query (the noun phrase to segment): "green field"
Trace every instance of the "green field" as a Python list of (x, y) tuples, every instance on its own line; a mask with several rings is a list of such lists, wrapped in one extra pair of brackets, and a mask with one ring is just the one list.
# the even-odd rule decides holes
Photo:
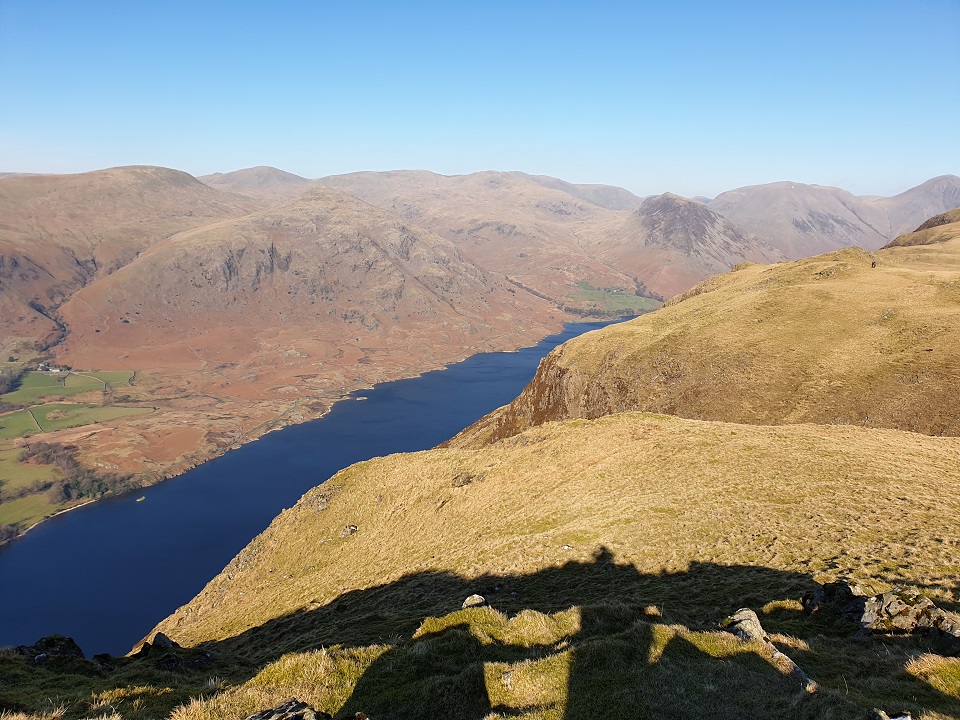
[(19, 525), (28, 526), (43, 519), (58, 509), (57, 506), (52, 505), (45, 493), (28, 495), (22, 498), (0, 504), (0, 525)]
[(0, 481), (5, 492), (15, 491), (22, 487), (28, 486), (38, 481), (51, 480), (54, 475), (53, 466), (27, 464), (16, 462), (22, 449), (16, 447), (0, 450)]
[(28, 410), (20, 411), (0, 416), (0, 440), (10, 440), (16, 438), (22, 437), (27, 434), (39, 432), (37, 425)]
[(107, 407), (84, 405), (51, 404), (32, 410), (42, 429), (46, 432), (111, 420), (120, 417), (151, 412), (151, 408)]
[(31, 371), (24, 374), (17, 389), (0, 396), (0, 400), (20, 404), (32, 404), (49, 397), (65, 397), (85, 392), (103, 390), (107, 384), (115, 387), (129, 383), (134, 373), (127, 371), (102, 371), (52, 375), (35, 371)]
[(582, 281), (577, 284), (581, 289), (572, 296), (573, 300), (585, 303), (588, 307), (592, 307), (607, 313), (639, 314), (656, 309), (662, 304), (658, 301), (650, 298), (637, 296), (631, 293), (617, 289), (609, 289), (597, 288), (586, 282)]
[(24, 410), (0, 416), (0, 440), (9, 440), (40, 432), (46, 432), (85, 425), (97, 422), (102, 422), (126, 416), (151, 412), (149, 408), (107, 407), (84, 405), (50, 404), (28, 410)]

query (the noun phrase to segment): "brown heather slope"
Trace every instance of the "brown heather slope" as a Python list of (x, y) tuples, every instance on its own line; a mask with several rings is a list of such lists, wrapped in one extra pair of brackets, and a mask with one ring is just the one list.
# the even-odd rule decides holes
[(933, 435), (960, 435), (960, 353), (956, 342), (960, 334), (960, 239), (935, 245), (886, 249), (871, 255), (859, 249), (847, 249), (808, 259), (771, 266), (753, 265), (708, 280), (652, 314), (569, 341), (545, 358), (534, 380), (513, 403), (489, 415), (451, 441), (454, 446), (476, 447), (551, 420), (582, 417), (591, 418), (626, 410), (661, 412), (689, 418), (760, 424), (809, 422), (895, 428)]
[[(864, 717), (871, 706), (905, 708), (924, 718), (960, 717), (960, 699), (924, 682), (952, 671), (950, 660), (927, 654), (922, 675), (915, 659), (932, 648), (927, 640), (863, 640), (824, 614), (804, 616), (795, 598), (815, 583), (850, 574), (879, 590), (906, 581), (947, 605), (960, 599), (956, 580), (960, 567), (960, 441), (887, 430), (807, 425), (760, 427), (627, 413), (594, 420), (547, 424), (479, 450), (443, 449), (376, 459), (346, 469), (282, 514), (191, 601), (155, 628), (186, 646), (199, 645), (219, 658), (243, 658), (260, 672), (211, 699), (199, 699), (176, 713), (177, 720), (239, 717), (275, 705), (293, 694), (343, 719), (361, 711), (384, 717), (520, 717), (539, 720), (582, 719), (611, 716), (838, 718)], [(741, 605), (757, 608), (769, 633), (822, 687), (811, 696), (777, 673), (756, 646), (742, 646), (714, 628)], [(458, 610), (464, 597), (481, 592), (495, 609)]]
[(56, 322), (49, 317), (63, 301), (80, 288), (119, 269), (151, 245), (178, 232), (212, 222), (242, 216), (262, 207), (260, 201), (214, 190), (183, 172), (164, 168), (135, 166), (115, 168), (73, 175), (11, 175), (0, 177), (0, 350), (5, 354), (24, 344), (49, 341), (57, 334)]
[(546, 303), (471, 264), (448, 242), (336, 190), (317, 189), (296, 200), (251, 215), (181, 233), (148, 249), (129, 265), (77, 293), (60, 309), (70, 334), (56, 350), (57, 361), (77, 367), (136, 370), (141, 399), (160, 407), (160, 412), (134, 418), (90, 438), (83, 457), (109, 469), (174, 472), (211, 457), (225, 447), (260, 434), (274, 424), (314, 418), (348, 390), (429, 370), (482, 350), (511, 349), (531, 343), (559, 327), (562, 317)]
[(953, 239), (960, 238), (960, 207), (929, 219), (918, 227), (915, 231), (899, 236), (884, 247), (901, 247), (942, 243)]
[(734, 225), (698, 202), (668, 193), (645, 199), (637, 210), (628, 217), (583, 233), (583, 237), (594, 238), (585, 243), (586, 249), (600, 259), (632, 276), (636, 282), (667, 297), (685, 291), (706, 277), (727, 271), (741, 261), (770, 262), (785, 259), (780, 252), (754, 238), (747, 235)]

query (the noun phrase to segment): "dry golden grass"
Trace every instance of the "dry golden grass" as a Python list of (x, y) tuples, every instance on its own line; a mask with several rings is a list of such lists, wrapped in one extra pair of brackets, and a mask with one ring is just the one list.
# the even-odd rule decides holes
[[(596, 420), (550, 423), (480, 450), (443, 449), (377, 459), (351, 467), (286, 511), (192, 601), (157, 628), (185, 644), (205, 643), (213, 654), (279, 664), (211, 699), (181, 710), (178, 719), (239, 716), (301, 692), (329, 712), (409, 707), (396, 717), (422, 717), (453, 687), (469, 701), (450, 717), (589, 717), (600, 707), (657, 709), (668, 703), (676, 717), (852, 717), (855, 709), (904, 701), (921, 717), (960, 717), (960, 696), (949, 682), (949, 672), (910, 673), (908, 663), (933, 650), (923, 639), (862, 642), (831, 618), (802, 615), (796, 598), (815, 582), (851, 575), (878, 591), (897, 583), (915, 584), (949, 609), (960, 599), (960, 439), (844, 426), (749, 426), (626, 412)], [(804, 701), (759, 648), (741, 645), (711, 628), (742, 605), (755, 607), (777, 643), (822, 686), (816, 697)], [(495, 607), (457, 610), (464, 597), (481, 591)]]
[(477, 446), (549, 420), (602, 415), (627, 410), (669, 413), (689, 418), (763, 424), (807, 422), (897, 428), (934, 435), (960, 435), (960, 360), (956, 340), (960, 335), (960, 243), (959, 239), (935, 245), (886, 249), (872, 255), (858, 249), (848, 249), (813, 258), (770, 266), (747, 265), (729, 274), (711, 278), (654, 313), (571, 340), (546, 358), (535, 380), (513, 404), (488, 416), (453, 440), (454, 445)]

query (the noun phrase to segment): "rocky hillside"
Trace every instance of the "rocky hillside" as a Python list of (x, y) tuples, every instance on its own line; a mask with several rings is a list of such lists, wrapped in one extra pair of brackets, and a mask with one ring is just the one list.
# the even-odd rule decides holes
[(845, 247), (858, 246), (873, 251), (899, 235), (916, 227), (927, 218), (960, 206), (960, 176), (945, 175), (932, 179), (893, 197), (859, 197), (839, 188), (783, 182), (741, 188), (723, 193), (707, 204), (711, 209), (773, 245), (790, 258), (800, 258)]
[(751, 265), (707, 281), (675, 299), (659, 312), (567, 342), (543, 361), (536, 377), (515, 402), (482, 420), (455, 440), (456, 445), (477, 446), (553, 420), (596, 417), (632, 409), (684, 417), (756, 424), (814, 423), (896, 428), (933, 435), (960, 435), (960, 410), (953, 400), (960, 391), (960, 363), (954, 339), (960, 335), (960, 241), (929, 246), (889, 249), (870, 254), (856, 248), (775, 266)]
[(215, 190), (180, 171), (154, 167), (123, 167), (73, 175), (8, 175), (0, 178), (0, 337), (11, 350), (16, 342), (47, 341), (58, 334), (56, 308), (75, 291), (123, 267), (148, 247), (182, 230), (248, 214), (263, 206), (257, 200)]
[(592, 234), (585, 231), (584, 235), (593, 238), (586, 247), (600, 259), (632, 276), (634, 281), (667, 297), (683, 292), (705, 277), (726, 271), (742, 261), (771, 262), (786, 259), (780, 252), (741, 231), (737, 226), (695, 201), (667, 193), (643, 201), (638, 209), (625, 219), (603, 226)]

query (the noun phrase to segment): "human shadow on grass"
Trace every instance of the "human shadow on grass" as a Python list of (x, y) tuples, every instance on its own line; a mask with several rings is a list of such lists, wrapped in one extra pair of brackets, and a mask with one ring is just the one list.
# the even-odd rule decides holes
[[(867, 675), (838, 678), (835, 658), (819, 659), (816, 652), (800, 650), (796, 659), (824, 688), (808, 697), (794, 680), (783, 676), (754, 649), (729, 644), (718, 651), (699, 630), (714, 630), (721, 619), (741, 607), (762, 608), (768, 601), (796, 598), (814, 585), (809, 576), (764, 567), (694, 563), (682, 572), (643, 573), (601, 548), (589, 562), (570, 562), (526, 575), (486, 575), (471, 580), (447, 572), (419, 572), (375, 588), (348, 592), (333, 601), (272, 620), (239, 636), (204, 646), (216, 655), (245, 658), (252, 668), (286, 654), (336, 645), (343, 649), (388, 646), (364, 671), (342, 706), (326, 708), (345, 719), (359, 712), (380, 719), (437, 717), (479, 720), (490, 715), (510, 717), (538, 708), (566, 720), (602, 717), (739, 717), (847, 718), (860, 716), (886, 701), (917, 712), (922, 706), (899, 699), (921, 697), (925, 709), (960, 717), (959, 701), (902, 672), (882, 688)], [(460, 610), (463, 599), (476, 592), (484, 596), (492, 607), (510, 619), (527, 610), (549, 616), (578, 607), (579, 621), (571, 631), (546, 641), (505, 639), (484, 631), (484, 617), (478, 609)], [(819, 645), (834, 652), (863, 656), (865, 641), (851, 638), (852, 630), (825, 618), (792, 611), (763, 615), (766, 630), (810, 638), (815, 651), (819, 637), (835, 637)], [(561, 683), (554, 693), (523, 693), (524, 676), (527, 682)], [(563, 668), (537, 676), (535, 669), (557, 662)], [(904, 639), (918, 653), (925, 649), (923, 639)]]

